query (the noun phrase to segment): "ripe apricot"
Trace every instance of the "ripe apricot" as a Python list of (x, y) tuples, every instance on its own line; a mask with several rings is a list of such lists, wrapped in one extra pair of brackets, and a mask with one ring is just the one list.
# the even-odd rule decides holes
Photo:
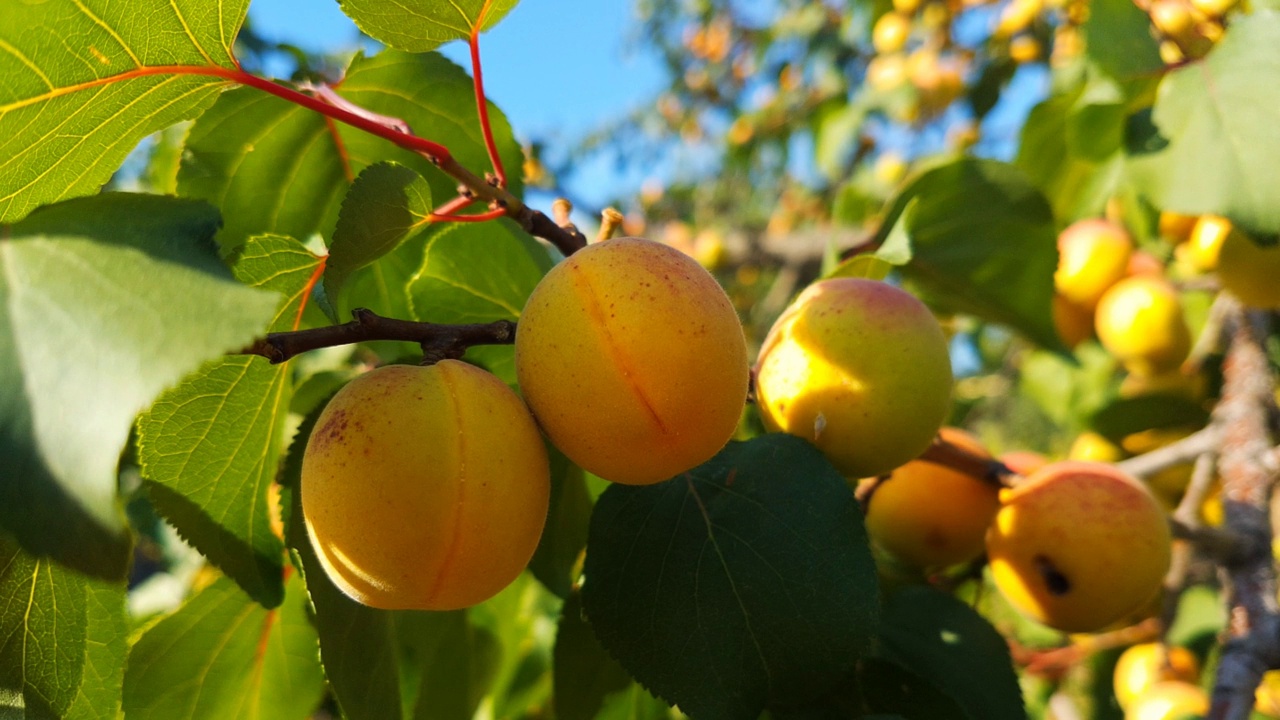
[(803, 437), (817, 446), (844, 475), (854, 477), (878, 476), (916, 457), (931, 443), (949, 410), (952, 375), (946, 337), (934, 315), (913, 295), (888, 283), (858, 278), (837, 278), (820, 281), (807, 288), (774, 324), (762, 346), (756, 368), (757, 405), (766, 428)]
[(1177, 291), (1168, 281), (1157, 277), (1139, 276), (1124, 279), (1108, 290), (1099, 302), (1095, 317), (1096, 330), (1100, 343), (1134, 374), (1157, 375), (1179, 367), (1191, 349), (1191, 335)]
[(1158, 682), (1136, 698), (1125, 714), (1125, 720), (1181, 720), (1187, 717), (1203, 716), (1208, 712), (1210, 705), (1207, 693), (1198, 686), (1187, 682), (1173, 681)]
[[(917, 459), (903, 464), (877, 485), (869, 500), (866, 515), (866, 527), (870, 536), (879, 546), (904, 563), (923, 568), (944, 567), (972, 560), (982, 553), (986, 531), (999, 508), (998, 487), (983, 480), (934, 462)], [(975, 455), (990, 459), (990, 454), (976, 438), (960, 429), (947, 427), (939, 431), (943, 439)]]
[(911, 21), (908, 16), (897, 12), (888, 12), (881, 16), (876, 22), (873, 28), (872, 41), (876, 52), (882, 54), (891, 54), (901, 51), (906, 45), (911, 29)]
[(1134, 243), (1125, 228), (1106, 220), (1094, 218), (1077, 221), (1062, 231), (1058, 238), (1059, 263), (1054, 276), (1055, 287), (1058, 293), (1074, 304), (1091, 309), (1098, 303), (1104, 292), (1126, 275)]
[(638, 238), (616, 238), (586, 247), (552, 269), (530, 295), (520, 320), (515, 347), (518, 382), (536, 419), (551, 441), (579, 466), (607, 480), (625, 484), (650, 484), (671, 478), (711, 458), (727, 443), (737, 426), (745, 401), (750, 376), (744, 334), (731, 302), (712, 276), (692, 258), (670, 247)]
[(1141, 482), (1107, 464), (1064, 460), (1044, 467), (1016, 487), (1001, 492), (1002, 506), (985, 540), (993, 579), (998, 589), (1018, 610), (1044, 624), (1066, 632), (1095, 632), (1135, 611), (1159, 591), (1170, 560), (1171, 532), (1160, 504)]
[(1218, 256), (1217, 275), (1223, 287), (1247, 306), (1265, 309), (1280, 309), (1280, 262), (1280, 246), (1261, 247), (1237, 229), (1229, 233), (1222, 242)]
[(1091, 308), (1078, 305), (1068, 300), (1062, 295), (1055, 293), (1052, 302), (1052, 318), (1059, 337), (1068, 348), (1073, 348), (1092, 336), (1094, 331), (1094, 314)]
[(1195, 655), (1184, 647), (1168, 646), (1155, 642), (1137, 644), (1126, 649), (1117, 660), (1113, 675), (1114, 692), (1118, 703), (1123, 710), (1129, 708), (1137, 698), (1158, 682), (1174, 680), (1191, 683), (1196, 682), (1200, 671), (1199, 663)]
[(524, 570), (538, 543), (548, 510), (550, 485), (547, 452), (532, 418), (520, 398), (495, 376), (461, 361), (445, 360), (429, 367), (390, 365), (360, 375), (339, 391), (322, 411), (306, 448), (301, 475), (301, 501), (311, 542), (330, 580), (358, 602), (381, 609), (449, 610), (474, 605), (496, 594)]

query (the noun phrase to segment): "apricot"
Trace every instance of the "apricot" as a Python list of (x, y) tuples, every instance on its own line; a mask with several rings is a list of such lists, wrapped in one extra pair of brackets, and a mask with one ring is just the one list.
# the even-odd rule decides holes
[(390, 365), (360, 375), (340, 390), (322, 411), (305, 450), (301, 475), (301, 502), (311, 542), (327, 575), (341, 590), (362, 604), (383, 609), (450, 610), (478, 604), (499, 592), (522, 572), (537, 546), (548, 510), (550, 485), (547, 452), (533, 420), (520, 398), (495, 376), (461, 361), (445, 360), (429, 367)]
[[(877, 485), (869, 500), (866, 515), (866, 527), (870, 536), (880, 547), (902, 562), (921, 568), (943, 567), (970, 561), (982, 553), (986, 531), (999, 508), (998, 487), (981, 479), (930, 461), (917, 459), (903, 464)], [(975, 455), (988, 459), (992, 456), (976, 438), (960, 429), (947, 427), (940, 430), (943, 439)]]
[(1260, 713), (1272, 717), (1280, 717), (1280, 670), (1271, 670), (1264, 674), (1261, 682), (1255, 691), (1255, 710)]
[(1077, 436), (1070, 447), (1067, 456), (1069, 460), (1100, 462), (1115, 462), (1123, 459), (1124, 453), (1122, 448), (1102, 435), (1092, 431), (1085, 431)]
[(1191, 335), (1177, 291), (1168, 281), (1157, 277), (1139, 276), (1124, 279), (1108, 290), (1099, 302), (1095, 317), (1096, 331), (1101, 344), (1132, 373), (1146, 376), (1157, 375), (1177, 368), (1187, 356), (1191, 347)]
[(1222, 244), (1233, 231), (1233, 225), (1225, 218), (1214, 215), (1205, 215), (1198, 218), (1182, 251), (1186, 261), (1195, 271), (1204, 272), (1214, 270), (1217, 266)]
[(1103, 219), (1086, 219), (1075, 222), (1062, 231), (1058, 238), (1059, 263), (1054, 276), (1055, 287), (1058, 293), (1074, 304), (1091, 309), (1098, 303), (1104, 292), (1126, 275), (1130, 256), (1133, 251), (1133, 242), (1127, 231), (1121, 226)]
[(1261, 247), (1240, 231), (1236, 230), (1229, 233), (1222, 242), (1218, 256), (1217, 275), (1223, 287), (1247, 306), (1265, 309), (1280, 309), (1280, 252), (1280, 246)]
[(891, 54), (901, 51), (905, 46), (909, 37), (912, 22), (908, 16), (897, 12), (888, 12), (881, 16), (876, 22), (873, 28), (872, 39), (873, 46), (877, 53), (884, 54)]
[(1166, 210), (1160, 213), (1158, 220), (1158, 231), (1161, 237), (1173, 244), (1178, 244), (1188, 239), (1198, 220), (1197, 216), (1184, 214)]
[(650, 484), (669, 479), (710, 459), (727, 443), (738, 425), (750, 379), (744, 334), (731, 302), (714, 278), (692, 258), (668, 246), (630, 237), (607, 240), (580, 250), (552, 269), (530, 295), (520, 320), (515, 347), (516, 373), (526, 401), (546, 435), (571, 461), (604, 479), (624, 484)]
[(1001, 492), (1002, 505), (987, 535), (986, 542), (992, 577), (999, 591), (1020, 611), (1043, 624), (1067, 632), (1095, 632), (1137, 610), (1158, 593), (1170, 561), (1171, 538), (1168, 523), (1160, 504), (1141, 482), (1107, 464), (1064, 460), (1044, 467), (1018, 486)]
[(1024, 450), (1013, 450), (1005, 453), (998, 458), (1003, 464), (1015, 473), (1024, 477), (1030, 475), (1049, 464), (1050, 460), (1042, 454), (1034, 451)]
[(1113, 674), (1114, 691), (1118, 703), (1123, 710), (1129, 708), (1137, 698), (1158, 682), (1169, 681), (1196, 682), (1200, 671), (1199, 663), (1195, 655), (1184, 647), (1168, 646), (1155, 642), (1134, 645), (1125, 650), (1118, 659)]
[(1061, 295), (1055, 293), (1052, 302), (1052, 318), (1059, 337), (1068, 348), (1073, 348), (1092, 336), (1094, 331), (1094, 316), (1093, 309), (1075, 304)]
[(1187, 682), (1173, 681), (1158, 682), (1136, 698), (1125, 714), (1125, 720), (1183, 720), (1184, 718), (1202, 716), (1208, 712), (1210, 705), (1208, 694), (1200, 687)]
[(778, 319), (764, 341), (756, 367), (757, 405), (766, 428), (809, 439), (845, 476), (866, 477), (882, 474), (918, 456), (928, 447), (949, 411), (952, 376), (946, 336), (933, 314), (913, 295), (888, 283), (860, 278), (837, 278), (819, 281), (806, 289)]

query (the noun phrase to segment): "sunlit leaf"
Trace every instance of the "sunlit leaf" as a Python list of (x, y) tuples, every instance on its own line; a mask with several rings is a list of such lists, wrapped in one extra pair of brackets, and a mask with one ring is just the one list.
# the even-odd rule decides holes
[[(269, 607), (282, 600), (283, 543), (271, 532), (267, 501), (267, 486), (275, 477), (281, 456), (292, 385), (286, 365), (271, 365), (264, 357), (235, 356), (212, 361), (161, 396), (139, 423), (139, 457), (154, 505), (184, 537), (258, 601)], [(274, 236), (252, 237), (238, 255), (234, 271), (240, 282), (282, 294), (270, 330), (293, 330), (322, 261), (293, 239)]]
[(494, 26), (516, 5), (518, 0), (426, 0), (409, 5), (387, 0), (339, 0), (342, 10), (366, 33), (391, 47), (414, 52), (433, 50), (440, 45), (451, 40), (468, 38), (474, 30), (484, 31)]
[(43, 2), (5, 2), (0, 15), (0, 131), (0, 221), (16, 221), (41, 204), (97, 191), (141, 139), (174, 123), (198, 115), (229, 82), (222, 74), (235, 69), (231, 46), (245, 15), (249, 0), (229, 0), (215, 4), (194, 0), (115, 2), (108, 0), (47, 0)]

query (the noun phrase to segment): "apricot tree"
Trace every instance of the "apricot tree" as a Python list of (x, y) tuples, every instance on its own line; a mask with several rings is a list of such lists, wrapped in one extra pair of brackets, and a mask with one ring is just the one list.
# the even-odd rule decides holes
[[(645, 36), (668, 60), (670, 87), (560, 161), (526, 146), (484, 91), (480, 38), (514, 8), (515, 0), (343, 0), (341, 7), (381, 49), (335, 62), (265, 42), (244, 25), (249, 0), (0, 0), (0, 715), (27, 718), (754, 718), (1007, 719), (1274, 715), (1280, 641), (1271, 505), (1277, 471), (1274, 313), (1280, 201), (1270, 177), (1280, 160), (1280, 13), (1269, 0), (1058, 0), (734, 3), (639, 2)], [(711, 151), (716, 167), (617, 199), (589, 243), (563, 200), (543, 212), (524, 200), (527, 184), (551, 188), (602, 141), (632, 160), (676, 141)], [(289, 53), (298, 72), (285, 81), (258, 72), (272, 53)], [(1016, 110), (1037, 77), (1050, 80), (1025, 119)], [(446, 42), (467, 44), (469, 69), (436, 52)]]

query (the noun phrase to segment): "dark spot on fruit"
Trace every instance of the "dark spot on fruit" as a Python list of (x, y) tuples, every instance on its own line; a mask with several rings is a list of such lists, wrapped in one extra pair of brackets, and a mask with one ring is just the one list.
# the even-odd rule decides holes
[(1036, 555), (1033, 559), (1037, 572), (1041, 575), (1046, 587), (1053, 596), (1064, 596), (1071, 591), (1072, 585), (1069, 579), (1060, 571), (1056, 567), (1050, 559), (1042, 555)]

